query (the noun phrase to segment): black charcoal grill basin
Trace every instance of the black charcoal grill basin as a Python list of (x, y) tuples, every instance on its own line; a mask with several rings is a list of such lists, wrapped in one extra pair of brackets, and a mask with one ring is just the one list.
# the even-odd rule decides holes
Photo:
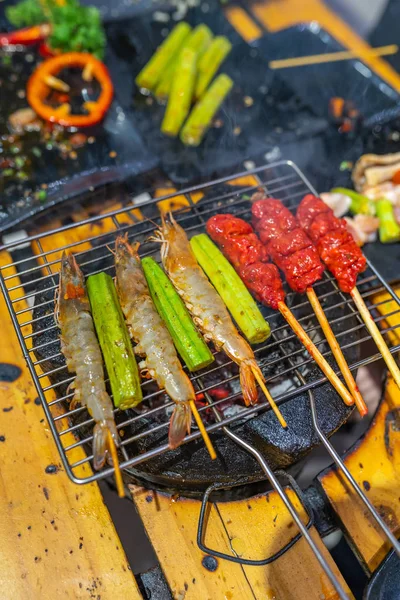
[[(211, 461), (201, 439), (189, 442), (176, 450), (170, 451), (131, 467), (126, 475), (128, 479), (149, 486), (176, 492), (186, 495), (198, 495), (213, 482), (221, 482), (228, 486), (239, 479), (244, 479), (249, 485), (264, 480), (263, 474), (253, 458), (234, 444), (222, 431), (212, 433), (212, 439), (217, 452), (217, 460)], [(246, 420), (237, 421), (231, 426), (234, 431), (263, 454), (273, 469), (288, 469), (292, 472), (298, 462), (319, 443), (313, 428), (308, 393), (299, 393), (294, 390), (286, 401), (279, 406), (288, 424), (286, 431), (282, 428), (271, 410), (261, 411)], [(48, 278), (35, 296), (34, 321), (34, 340), (36, 360), (44, 360), (42, 365), (45, 372), (65, 365), (63, 355), (52, 357), (60, 352), (59, 332), (54, 323), (54, 289), (46, 289), (59, 280), (55, 275), (54, 282)], [(334, 327), (336, 335), (347, 332), (340, 340), (351, 346), (343, 351), (350, 365), (359, 359), (359, 329), (351, 331), (356, 323), (347, 304), (341, 304), (341, 298), (334, 292), (331, 281), (318, 283), (318, 295), (330, 294), (324, 300), (325, 308), (332, 306), (328, 313), (330, 320), (339, 320)], [(346, 421), (352, 411), (352, 407), (347, 407), (329, 384), (317, 386), (314, 391), (320, 426), (326, 435), (330, 436)], [(256, 353), (257, 359), (267, 379), (291, 367), (280, 350), (281, 344), (270, 339), (269, 343)], [(131, 443), (126, 447), (130, 458), (167, 443), (167, 428), (163, 427)], [(112, 254), (94, 261), (94, 256), (100, 256), (100, 249), (90, 250), (90, 265), (84, 266), (89, 257), (82, 253), (77, 257), (85, 274), (109, 268), (112, 264)], [(316, 324), (315, 317), (309, 319), (310, 307), (303, 297), (288, 294), (288, 304), (294, 307), (298, 304), (295, 313), (298, 318), (304, 317), (303, 326), (313, 328)], [(152, 416), (145, 416), (124, 427), (124, 439), (148, 430), (156, 424)], [(280, 314), (260, 306), (264, 314), (279, 337), (291, 334)], [(238, 373), (236, 367), (231, 364), (213, 374), (205, 375), (203, 380), (206, 387)], [(50, 375), (51, 383), (58, 383), (56, 390), (60, 397), (67, 393), (66, 368)], [(322, 374), (314, 362), (310, 361), (304, 374), (307, 383), (320, 379)], [(291, 353), (301, 350), (300, 360), (307, 360), (307, 354), (295, 337), (293, 341), (284, 341), (284, 348)], [(92, 425), (79, 427), (75, 433), (84, 438), (91, 435)], [(116, 415), (117, 422), (125, 421), (137, 413), (132, 410)], [(82, 411), (77, 418), (70, 417), (70, 426), (88, 419), (86, 411)], [(144, 243), (141, 248), (142, 252), (148, 254), (150, 250), (158, 251), (154, 244)], [(240, 392), (237, 377), (229, 385), (233, 393)], [(281, 384), (294, 375), (287, 373), (279, 378)], [(218, 359), (223, 363), (228, 362), (226, 357), (218, 355)], [(321, 351), (329, 350), (325, 342)], [(328, 361), (336, 368), (332, 359), (328, 356)], [(91, 449), (88, 443), (86, 450), (90, 455)], [(276, 385), (276, 378), (268, 386)], [(193, 234), (202, 231), (200, 226)], [(168, 419), (164, 413), (163, 423)], [(114, 238), (110, 235), (110, 245)]]

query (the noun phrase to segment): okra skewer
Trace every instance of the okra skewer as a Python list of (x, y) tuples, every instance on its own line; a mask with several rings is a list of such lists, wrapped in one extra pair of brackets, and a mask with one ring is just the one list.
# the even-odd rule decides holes
[(157, 84), (163, 76), (168, 65), (179, 52), (191, 31), (191, 26), (184, 22), (177, 24), (140, 72), (135, 79), (137, 85), (141, 88), (150, 90), (154, 89)]
[(107, 274), (102, 272), (89, 277), (87, 281), (87, 289), (94, 323), (109, 378), (115, 406), (123, 410), (137, 406), (143, 400), (138, 368), (129, 335), (118, 299), (112, 278)]
[(232, 79), (224, 74), (220, 74), (215, 80), (202, 97), (193, 108), (186, 122), (181, 131), (180, 138), (185, 145), (192, 146), (198, 146), (201, 142), (214, 117), (233, 85)]
[[(197, 53), (197, 59), (198, 61), (209, 45), (212, 38), (212, 32), (206, 25), (202, 24), (195, 27), (185, 41), (183, 47), (191, 49)], [(155, 96), (160, 101), (164, 101), (168, 98), (172, 84), (178, 60), (176, 56), (169, 64), (164, 74), (158, 84), (155, 90)]]
[(214, 76), (217, 72), (222, 63), (231, 50), (232, 45), (226, 37), (222, 36), (218, 36), (213, 39), (208, 48), (201, 58), (198, 63), (198, 74), (195, 89), (195, 100), (199, 99), (207, 89)]
[(179, 55), (177, 64), (165, 114), (161, 128), (162, 133), (172, 137), (176, 137), (189, 112), (192, 101), (195, 83), (196, 71), (197, 53), (188, 48), (183, 48)]
[(178, 352), (191, 372), (206, 367), (214, 361), (213, 355), (195, 326), (187, 309), (164, 271), (152, 257), (144, 257), (142, 261), (142, 266), (152, 298), (158, 312), (166, 324)]
[(265, 341), (271, 334), (268, 322), (263, 317), (252, 296), (230, 263), (206, 234), (200, 234), (193, 237), (190, 241), (191, 248), (198, 262), (219, 294), (242, 332), (250, 343), (260, 343)]

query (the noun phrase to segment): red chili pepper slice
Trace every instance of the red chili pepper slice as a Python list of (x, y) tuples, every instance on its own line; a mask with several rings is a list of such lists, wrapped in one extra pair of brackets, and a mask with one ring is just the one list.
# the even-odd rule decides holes
[(41, 57), (46, 58), (53, 57), (60, 53), (60, 51), (54, 50), (45, 42), (47, 41), (43, 41), (40, 45), (38, 50)]
[(2, 47), (10, 45), (20, 45), (29, 46), (44, 40), (49, 35), (51, 30), (49, 24), (45, 24), (41, 25), (35, 26), (25, 28), (7, 33), (0, 33), (0, 46)]
[[(49, 59), (40, 64), (28, 80), (27, 89), (27, 100), (34, 111), (44, 120), (67, 127), (87, 127), (95, 125), (103, 119), (111, 104), (113, 96), (113, 85), (108, 71), (104, 63), (88, 53), (71, 52), (59, 55)], [(93, 78), (98, 80), (101, 90), (97, 100), (84, 103), (84, 107), (87, 111), (88, 115), (70, 114), (70, 105), (65, 103), (55, 108), (46, 103), (50, 88), (46, 82), (49, 76), (56, 77), (64, 68), (80, 67), (83, 71), (89, 69)]]

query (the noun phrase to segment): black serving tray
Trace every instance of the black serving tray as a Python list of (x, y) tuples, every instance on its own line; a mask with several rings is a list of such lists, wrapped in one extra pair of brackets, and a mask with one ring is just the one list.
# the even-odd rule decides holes
[[(220, 70), (230, 75), (236, 84), (225, 101), (216, 121), (220, 126), (211, 128), (198, 148), (186, 148), (179, 139), (172, 140), (161, 134), (160, 129), (165, 108), (156, 102), (149, 106), (147, 98), (140, 95), (133, 82), (128, 83), (133, 71), (135, 77), (175, 22), (163, 23), (154, 22), (150, 15), (134, 22), (124, 25), (116, 23), (108, 27), (109, 44), (115, 56), (114, 69), (121, 69), (121, 79), (125, 81), (123, 96), (119, 96), (122, 106), (127, 109), (133, 105), (137, 127), (151, 152), (159, 156), (161, 166), (173, 183), (180, 185), (187, 184), (230, 172), (250, 158), (270, 152), (278, 146), (314, 136), (326, 130), (328, 126), (327, 119), (318, 117), (309, 105), (293, 93), (291, 87), (269, 68), (267, 63), (258, 50), (245, 43), (224, 17), (216, 2), (206, 14), (199, 9), (190, 10), (186, 18), (191, 24), (206, 23), (216, 35), (227, 35), (234, 47)], [(135, 48), (140, 50), (133, 62), (130, 58)], [(248, 99), (252, 102), (251, 106), (245, 106)], [(123, 63), (125, 63), (124, 77), (122, 75)]]
[[(123, 180), (151, 170), (160, 165), (167, 178), (175, 185), (187, 185), (238, 169), (246, 159), (274, 152), (279, 144), (293, 143), (324, 131), (328, 125), (327, 121), (316, 116), (306, 104), (294, 95), (290, 87), (268, 69), (266, 62), (259, 55), (258, 51), (245, 43), (227, 21), (222, 13), (218, 2), (211, 3), (207, 14), (199, 7), (189, 10), (185, 18), (193, 25), (202, 22), (208, 23), (214, 33), (227, 35), (235, 46), (223, 69), (232, 76), (236, 85), (218, 117), (222, 124), (221, 128), (212, 128), (199, 149), (187, 149), (177, 140), (170, 140), (161, 135), (159, 129), (164, 108), (156, 105), (148, 106), (144, 97), (139, 95), (134, 83), (136, 75), (174, 24), (174, 12), (167, 13), (171, 18), (168, 24), (155, 21), (153, 17), (155, 4), (140, 2), (133, 17), (126, 15), (125, 20), (111, 20), (126, 13), (107, 11), (107, 17), (111, 19), (106, 25), (108, 44), (105, 61), (112, 75), (116, 98), (103, 124), (85, 133), (95, 137), (96, 142), (76, 150), (77, 157), (60, 158), (58, 150), (48, 149), (45, 143), (33, 137), (27, 145), (40, 148), (41, 157), (30, 156), (29, 180), (22, 182), (9, 181), (3, 186), (0, 207), (0, 231), (22, 222), (45, 210), (104, 184)], [(0, 78), (3, 82), (0, 104), (0, 133), (6, 133), (8, 115), (18, 108), (26, 106), (26, 100), (16, 93), (23, 90), (37, 58), (34, 51), (28, 53), (14, 53), (11, 66), (0, 62)], [(32, 192), (44, 184), (48, 185), (46, 200), (39, 201)], [(252, 97), (252, 107), (245, 107), (244, 96)], [(5, 29), (7, 25), (3, 9), (0, 26)]]
[[(348, 91), (364, 115), (370, 116), (381, 110), (395, 106), (399, 95), (358, 61), (276, 72), (268, 68), (269, 60), (286, 56), (334, 51), (342, 47), (317, 25), (303, 25), (272, 34), (266, 33), (251, 46), (245, 43), (225, 18), (218, 2), (210, 2), (206, 13), (202, 7), (191, 8), (184, 18), (193, 25), (206, 22), (216, 34), (228, 35), (233, 44), (233, 51), (221, 69), (235, 80), (235, 85), (216, 119), (221, 127), (212, 127), (198, 149), (185, 148), (179, 140), (166, 139), (159, 131), (164, 108), (154, 103), (150, 106), (136, 88), (134, 78), (175, 23), (173, 10), (165, 13), (170, 20), (166, 23), (154, 20), (154, 9), (161, 5), (141, 0), (132, 12), (108, 3), (106, 27), (108, 41), (106, 63), (110, 70), (115, 88), (115, 99), (104, 123), (86, 134), (95, 136), (95, 142), (77, 150), (76, 158), (61, 159), (57, 151), (49, 150), (42, 142), (40, 158), (33, 157), (28, 181), (16, 185), (13, 181), (2, 189), (0, 207), (0, 231), (22, 222), (41, 212), (105, 184), (134, 178), (157, 167), (176, 187), (189, 185), (242, 169), (247, 160), (274, 161), (282, 157), (292, 159), (305, 171), (316, 188), (322, 191), (334, 185), (348, 185), (349, 173), (339, 173), (339, 163), (345, 160), (356, 160), (368, 142), (371, 147), (371, 136), (358, 132), (356, 136), (342, 136), (329, 121), (327, 108), (330, 97)], [(26, 106), (26, 100), (17, 96), (18, 90), (23, 90), (36, 58), (22, 53), (14, 56), (12, 67), (2, 64), (0, 56), (0, 77), (3, 81), (0, 97), (0, 132), (6, 130), (8, 114), (19, 107)], [(40, 188), (41, 184), (47, 184), (47, 197), (42, 203), (26, 192)], [(245, 96), (252, 98), (252, 106), (246, 106)], [(7, 27), (2, 11), (0, 26)], [(17, 81), (10, 79), (11, 71), (17, 73)]]

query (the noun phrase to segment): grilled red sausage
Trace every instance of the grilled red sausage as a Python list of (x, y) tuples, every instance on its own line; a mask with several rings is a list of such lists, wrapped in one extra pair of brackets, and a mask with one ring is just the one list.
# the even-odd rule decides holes
[(335, 217), (332, 210), (321, 200), (310, 193), (304, 197), (297, 210), (297, 217), (300, 224), (316, 245), (319, 255), (329, 270), (335, 277), (341, 290), (348, 293), (355, 287), (358, 274), (364, 271), (366, 267), (366, 260), (351, 234), (347, 230), (345, 220)]
[(253, 223), (255, 228), (266, 248), (269, 255), (273, 261), (283, 272), (292, 290), (302, 293), (322, 277), (324, 268), (320, 260), (317, 250), (311, 240), (300, 226), (295, 217), (279, 200), (265, 197), (255, 201), (252, 207)]
[(277, 310), (279, 302), (284, 302), (285, 296), (278, 270), (275, 265), (267, 262), (268, 257), (266, 249), (257, 236), (250, 225), (241, 219), (229, 214), (219, 214), (209, 219), (206, 226), (207, 232), (214, 242), (218, 245), (225, 256), (232, 264), (247, 287), (252, 292), (256, 299), (272, 308)]

